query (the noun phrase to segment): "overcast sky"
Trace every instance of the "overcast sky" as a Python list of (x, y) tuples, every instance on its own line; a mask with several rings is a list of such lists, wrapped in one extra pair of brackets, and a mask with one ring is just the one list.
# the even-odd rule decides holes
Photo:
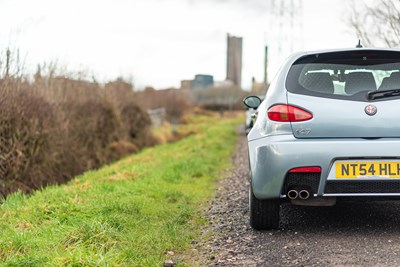
[(292, 1), (295, 5), (291, 20), (290, 9), (285, 6), (283, 14), (279, 14), (280, 1), (274, 0), (98, 0), (0, 0), (0, 52), (4, 53), (7, 46), (19, 48), (22, 55), (26, 55), (26, 65), (33, 69), (39, 63), (57, 60), (60, 64), (65, 65), (72, 71), (89, 70), (101, 81), (122, 76), (127, 78), (132, 77), (136, 88), (142, 88), (148, 85), (158, 88), (179, 87), (181, 79), (191, 79), (196, 74), (201, 73), (214, 75), (215, 80), (224, 80), (226, 76), (226, 33), (243, 37), (243, 65), (242, 86), (249, 88), (253, 76), (258, 80), (263, 80), (263, 48), (267, 43), (270, 47), (270, 63), (269, 74), (272, 79), (283, 59), (292, 51), (355, 46), (357, 38), (345, 22), (346, 12), (346, 0), (302, 0), (302, 9), (298, 7), (299, 0), (285, 1), (286, 5)]

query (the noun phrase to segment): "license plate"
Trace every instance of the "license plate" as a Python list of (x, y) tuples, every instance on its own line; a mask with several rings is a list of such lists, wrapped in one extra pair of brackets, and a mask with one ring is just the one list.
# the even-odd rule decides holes
[(391, 178), (400, 178), (400, 162), (385, 162), (381, 161), (377, 162), (351, 162), (345, 161), (347, 162), (336, 162), (335, 166), (336, 170), (336, 178), (366, 178), (370, 177)]

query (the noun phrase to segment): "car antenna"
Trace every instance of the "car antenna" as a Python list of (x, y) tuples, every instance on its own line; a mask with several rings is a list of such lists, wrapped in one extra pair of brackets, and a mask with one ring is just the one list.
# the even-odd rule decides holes
[(359, 38), (358, 43), (356, 46), (356, 48), (363, 48), (362, 43), (361, 45), (361, 41)]

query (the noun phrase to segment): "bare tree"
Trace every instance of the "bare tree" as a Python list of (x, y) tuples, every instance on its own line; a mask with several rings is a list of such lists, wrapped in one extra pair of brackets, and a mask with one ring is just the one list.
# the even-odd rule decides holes
[(349, 23), (355, 31), (362, 43), (368, 46), (381, 46), (396, 47), (400, 45), (400, 0), (382, 0), (368, 1), (353, 0), (350, 5), (351, 10), (351, 14), (349, 17)]

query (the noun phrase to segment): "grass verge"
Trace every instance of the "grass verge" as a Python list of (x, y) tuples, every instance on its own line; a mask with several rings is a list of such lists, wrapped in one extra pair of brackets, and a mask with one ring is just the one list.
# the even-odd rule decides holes
[(0, 266), (160, 266), (167, 258), (166, 251), (173, 251), (178, 254), (188, 248), (190, 241), (198, 236), (199, 231), (201, 207), (212, 195), (216, 180), (230, 164), (229, 157), (234, 151), (237, 138), (235, 127), (243, 119), (238, 117), (226, 119), (208, 116), (190, 117), (190, 130), (196, 133), (176, 143), (150, 148), (97, 171), (90, 171), (78, 177), (66, 185), (49, 187), (36, 192), (29, 196), (18, 193), (10, 195), (0, 206)]

